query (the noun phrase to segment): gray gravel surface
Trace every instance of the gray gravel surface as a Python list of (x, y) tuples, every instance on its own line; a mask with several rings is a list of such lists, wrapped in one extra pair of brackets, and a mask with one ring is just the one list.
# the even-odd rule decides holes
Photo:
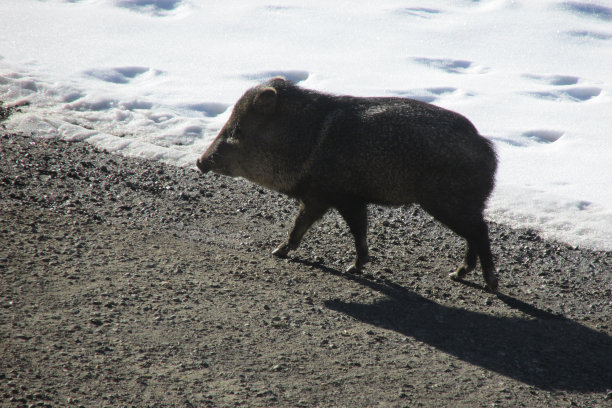
[(462, 260), (463, 242), (415, 206), (396, 209), (371, 207), (369, 240), (373, 261), (360, 276), (342, 272), (353, 257), (353, 238), (337, 213), (331, 212), (309, 232), (300, 248), (283, 261), (269, 254), (284, 237), (298, 208), (294, 201), (249, 183), (154, 162), (113, 155), (84, 144), (0, 132), (0, 406), (322, 406), (531, 407), (612, 406), (612, 253), (582, 249), (541, 239), (533, 232), (490, 223), (493, 250), (500, 270), (500, 294), (486, 293), (478, 270), (461, 285), (446, 278)]

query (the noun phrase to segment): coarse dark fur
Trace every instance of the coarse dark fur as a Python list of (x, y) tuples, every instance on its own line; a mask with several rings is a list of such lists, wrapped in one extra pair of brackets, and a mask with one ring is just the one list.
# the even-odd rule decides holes
[(354, 264), (349, 267), (350, 272), (359, 271), (368, 260), (367, 231), (367, 203), (395, 206), (416, 203), (467, 241), (467, 249), (463, 264), (449, 276), (454, 280), (460, 280), (475, 267), (479, 257), (488, 289), (495, 291), (498, 285), (483, 209), (493, 188), (497, 161), (492, 144), (480, 135), (470, 121), (458, 114), (426, 103), (404, 98), (367, 98), (330, 95), (302, 88), (282, 78), (275, 78), (247, 91), (238, 101), (230, 118), (213, 143), (196, 163), (201, 172), (211, 171), (234, 177), (241, 177), (300, 200), (300, 210), (287, 240), (275, 249), (274, 255), (286, 256), (289, 251), (297, 248), (305, 232), (330, 208), (336, 208), (346, 221), (355, 239), (357, 255)]

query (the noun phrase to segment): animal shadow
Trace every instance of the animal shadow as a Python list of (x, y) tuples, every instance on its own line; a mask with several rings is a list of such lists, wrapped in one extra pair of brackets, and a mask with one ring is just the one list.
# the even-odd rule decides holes
[(400, 286), (387, 281), (380, 283), (354, 275), (348, 275), (329, 268), (323, 268), (324, 272), (341, 276), (369, 287), (387, 296), (387, 298), (371, 304), (353, 303), (335, 299), (324, 302), (326, 307), (353, 317), (365, 323), (388, 329), (423, 342), (467, 362), (542, 389), (581, 392), (607, 392), (612, 386), (612, 337), (584, 326), (562, 316), (546, 312), (515, 298), (501, 294), (496, 296), (509, 307), (524, 313), (526, 317), (513, 317), (497, 316), (438, 304)]

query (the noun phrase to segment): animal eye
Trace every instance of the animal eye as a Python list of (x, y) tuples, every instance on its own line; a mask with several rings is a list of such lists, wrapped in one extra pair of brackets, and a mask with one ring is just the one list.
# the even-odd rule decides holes
[(238, 125), (237, 124), (234, 130), (234, 136), (236, 137), (240, 137), (242, 134), (242, 130), (240, 126)]

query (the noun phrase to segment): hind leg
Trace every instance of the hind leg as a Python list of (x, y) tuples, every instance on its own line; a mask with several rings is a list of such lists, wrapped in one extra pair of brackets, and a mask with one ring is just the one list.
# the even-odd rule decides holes
[(422, 205), (423, 208), (438, 220), (443, 223), (456, 233), (466, 239), (467, 243), (466, 253), (463, 264), (454, 272), (449, 275), (452, 280), (459, 281), (463, 279), (466, 275), (476, 267), (476, 263), (479, 257), (483, 272), (483, 277), (487, 287), (490, 291), (495, 292), (498, 287), (498, 280), (495, 274), (495, 268), (490, 247), (490, 242), (488, 234), (488, 228), (483, 218), (481, 211), (476, 211), (469, 207), (466, 211), (465, 207), (455, 206), (451, 208), (443, 208), (438, 202), (431, 205)]
[[(476, 257), (470, 252), (477, 253), (481, 265), (484, 279), (488, 290), (492, 292), (496, 292), (498, 288), (498, 279), (495, 272), (495, 267), (490, 247), (490, 242), (488, 234), (488, 228), (481, 215), (478, 220), (473, 223), (471, 228), (466, 232), (462, 233), (457, 232), (468, 240), (468, 252), (466, 256), (467, 271), (474, 269)], [(456, 272), (458, 276), (462, 273), (466, 274), (463, 264)], [(450, 279), (454, 279), (453, 273)], [(469, 264), (470, 260), (474, 263)]]
[(349, 202), (345, 202), (336, 205), (336, 208), (347, 223), (355, 239), (356, 257), (354, 263), (348, 267), (346, 271), (349, 273), (357, 273), (361, 271), (363, 267), (369, 260), (367, 240), (367, 206), (365, 203), (357, 201), (351, 201)]
[(498, 279), (495, 272), (496, 272), (490, 245), (490, 240), (488, 234), (488, 229), (486, 224), (483, 219), (480, 229), (480, 238), (477, 243), (478, 247), (478, 256), (479, 256), (483, 273), (483, 277), (489, 290), (493, 292), (496, 292), (498, 288)]

